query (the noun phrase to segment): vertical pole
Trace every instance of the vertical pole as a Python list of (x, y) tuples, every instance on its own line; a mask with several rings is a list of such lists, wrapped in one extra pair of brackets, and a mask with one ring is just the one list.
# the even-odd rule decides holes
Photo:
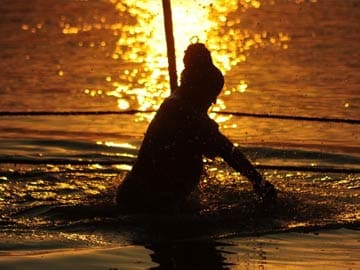
[(168, 66), (170, 81), (170, 86), (171, 92), (174, 92), (177, 87), (177, 79), (176, 64), (175, 49), (173, 31), (172, 16), (171, 5), (170, 0), (162, 0), (163, 8), (164, 22), (166, 39), (167, 49), (168, 62)]

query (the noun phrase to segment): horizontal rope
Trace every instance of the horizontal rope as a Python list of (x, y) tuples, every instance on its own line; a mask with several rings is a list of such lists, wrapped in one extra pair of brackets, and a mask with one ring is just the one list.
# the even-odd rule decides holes
[[(13, 111), (0, 111), (0, 117), (23, 116), (56, 116), (89, 115), (122, 115), (126, 114), (147, 113), (153, 113), (157, 111), (153, 110), (144, 111), (138, 110), (127, 110), (125, 111)], [(271, 119), (293, 120), (300, 121), (328, 122), (335, 123), (360, 124), (360, 119), (346, 119), (336, 118), (318, 117), (296, 116), (285, 115), (267, 114), (246, 113), (240, 112), (235, 112), (223, 111), (221, 112), (213, 111), (211, 112), (226, 115), (232, 115), (240, 117), (264, 118)]]
[(239, 112), (218, 112), (221, 114), (225, 114), (239, 116), (247, 117), (264, 118), (276, 119), (289, 120), (305, 121), (324, 122), (340, 123), (355, 124), (360, 124), (360, 120), (356, 119), (345, 119), (337, 118), (317, 117), (297, 116), (284, 115), (266, 114), (245, 113)]
[[(131, 161), (101, 160), (78, 160), (56, 159), (51, 158), (47, 159), (38, 159), (34, 160), (24, 159), (19, 158), (13, 159), (9, 159), (0, 159), (0, 164), (19, 164), (38, 165), (42, 164), (61, 165), (88, 165), (93, 164), (106, 165), (111, 166), (109, 165), (126, 164), (131, 165), (135, 162)], [(292, 171), (313, 172), (341, 173), (350, 174), (360, 173), (360, 168), (348, 168), (321, 166), (297, 166), (269, 165), (254, 165), (257, 169), (264, 170)]]

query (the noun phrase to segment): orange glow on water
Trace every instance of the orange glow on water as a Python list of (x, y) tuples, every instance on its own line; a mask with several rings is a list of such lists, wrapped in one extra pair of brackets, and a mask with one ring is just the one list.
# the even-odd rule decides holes
[(99, 145), (104, 145), (109, 147), (113, 147), (129, 149), (137, 149), (137, 147), (129, 143), (118, 143), (110, 141), (104, 141), (106, 142), (99, 141), (97, 142), (95, 142)]
[[(141, 70), (136, 69), (131, 71), (126, 70), (121, 77), (125, 83), (113, 82), (114, 90), (107, 94), (119, 98), (118, 107), (123, 110), (130, 108), (131, 104), (127, 100), (131, 97), (136, 98), (137, 109), (144, 110), (157, 109), (162, 100), (169, 95), (166, 47), (161, 1), (146, 1), (136, 2), (132, 1), (120, 2), (112, 0), (118, 10), (122, 11), (127, 10), (137, 19), (137, 24), (128, 26), (122, 29), (116, 48), (113, 54), (113, 59), (121, 59), (142, 64)], [(226, 35), (226, 39), (235, 41), (228, 44), (219, 34), (218, 30), (224, 26), (237, 24), (237, 21), (228, 20), (227, 15), (239, 9), (261, 8), (260, 1), (213, 1), (209, 0), (193, 1), (182, 1), (172, 1), (174, 33), (177, 61), (177, 69), (178, 73), (183, 69), (182, 56), (192, 37), (196, 36), (199, 41), (205, 43), (211, 49), (215, 64), (225, 73), (241, 62), (246, 62), (246, 56), (243, 52), (264, 43), (263, 40), (267, 37), (267, 33), (253, 34), (247, 33), (243, 34), (231, 28)], [(229, 95), (235, 92), (245, 92), (248, 84), (242, 80), (236, 88), (228, 90), (225, 94)], [(221, 98), (213, 108), (218, 111), (227, 108)], [(242, 42), (242, 53), (238, 55), (238, 48), (231, 48), (231, 44), (238, 44)], [(129, 86), (128, 81), (133, 81), (135, 85)]]
[[(84, 93), (94, 97), (100, 95), (116, 98), (118, 110), (138, 109), (142, 111), (157, 110), (164, 98), (169, 95), (168, 63), (167, 59), (162, 6), (161, 1), (146, 0), (142, 1), (122, 0), (108, 0), (119, 13), (119, 21), (109, 23), (105, 17), (98, 16), (94, 22), (87, 23), (80, 17), (78, 25), (70, 25), (63, 16), (59, 24), (62, 29), (62, 33), (66, 35), (74, 35), (89, 31), (105, 29), (112, 32), (117, 40), (111, 55), (112, 61), (117, 61), (128, 68), (121, 70), (118, 76), (105, 76), (104, 80), (113, 89), (85, 89)], [(280, 32), (252, 31), (243, 26), (241, 14), (261, 8), (262, 4), (260, 0), (198, 0), (194, 1), (184, 0), (171, 0), (176, 53), (177, 69), (179, 75), (183, 67), (182, 59), (185, 49), (194, 37), (206, 44), (211, 51), (214, 62), (225, 75), (238, 65), (246, 63), (251, 51), (269, 46), (285, 49), (289, 48), (290, 36), (286, 33)], [(238, 83), (232, 82), (224, 87), (223, 96), (229, 96), (249, 92), (249, 82), (242, 78)], [(226, 105), (221, 95), (217, 102), (211, 110), (216, 111), (226, 110)], [(86, 46), (90, 47), (108, 47), (108, 41), (102, 41), (98, 44), (93, 42)], [(149, 121), (152, 117), (139, 114), (138, 121)], [(22, 29), (27, 32), (33, 28), (28, 25), (23, 25)], [(129, 14), (131, 19), (123, 19), (123, 13)], [(214, 115), (216, 121), (224, 122), (224, 117), (218, 120), (218, 116)], [(63, 70), (57, 75), (64, 76)], [(80, 47), (84, 47), (84, 43), (79, 43)], [(232, 16), (236, 13), (241, 16)]]

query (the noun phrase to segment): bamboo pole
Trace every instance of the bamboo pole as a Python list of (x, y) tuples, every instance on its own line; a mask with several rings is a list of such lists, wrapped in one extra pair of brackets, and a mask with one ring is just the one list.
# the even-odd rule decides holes
[(164, 23), (166, 39), (167, 49), (168, 62), (168, 66), (170, 81), (170, 86), (171, 92), (174, 92), (177, 87), (177, 79), (176, 64), (175, 49), (173, 31), (172, 16), (171, 5), (170, 0), (162, 0), (163, 7)]

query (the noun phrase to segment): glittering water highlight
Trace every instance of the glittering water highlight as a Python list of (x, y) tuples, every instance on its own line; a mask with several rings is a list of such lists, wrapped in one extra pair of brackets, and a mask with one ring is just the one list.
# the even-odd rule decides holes
[[(225, 75), (226, 85), (212, 112), (222, 131), (239, 145), (269, 181), (279, 189), (279, 203), (273, 208), (265, 207), (254, 197), (248, 181), (232, 170), (221, 160), (207, 160), (205, 173), (198, 191), (194, 196), (199, 198), (196, 211), (172, 217), (136, 216), (118, 216), (113, 200), (116, 187), (133, 165), (144, 133), (153, 113), (169, 93), (165, 42), (163, 28), (161, 1), (65, 1), (37, 1), (3, 0), (0, 9), (2, 16), (0, 24), (0, 107), (1, 111), (115, 111), (138, 110), (146, 112), (120, 115), (80, 115), (2, 116), (0, 120), (0, 208), (1, 250), (35, 250), (122, 245), (137, 243), (158, 251), (157, 241), (202, 238), (221, 239), (229, 235), (240, 241), (236, 247), (226, 246), (234, 254), (226, 256), (229, 262), (240, 265), (237, 261), (243, 250), (243, 236), (289, 231), (310, 231), (323, 228), (358, 227), (360, 211), (359, 144), (359, 126), (345, 123), (315, 122), (252, 118), (214, 112), (240, 112), (348, 119), (357, 119), (360, 111), (359, 89), (359, 34), (357, 30), (360, 16), (357, 1), (275, 1), (271, 0), (211, 1), (172, 0), (178, 73), (182, 68), (182, 54), (190, 40), (195, 36), (210, 47), (215, 63)], [(258, 266), (263, 265), (260, 257)]]

